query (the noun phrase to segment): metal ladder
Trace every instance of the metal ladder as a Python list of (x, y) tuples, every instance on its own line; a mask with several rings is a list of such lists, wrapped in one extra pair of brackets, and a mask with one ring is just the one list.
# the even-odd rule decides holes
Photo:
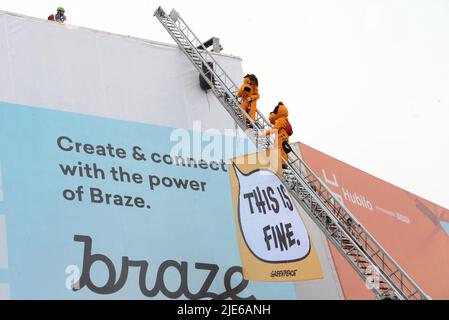
[[(288, 154), (287, 168), (281, 178), (288, 187), (292, 195), (320, 228), (374, 293), (378, 299), (387, 298), (405, 300), (425, 300), (430, 299), (411, 278), (392, 258), (358, 221), (350, 211), (341, 203), (337, 199), (330, 190), (320, 179), (304, 162), (294, 150)], [(261, 138), (261, 133), (272, 127), (269, 122), (257, 109), (255, 121), (251, 119), (248, 114), (241, 107), (236, 97), (238, 88), (235, 84), (175, 10), (167, 14), (160, 6), (154, 14), (211, 88), (217, 98), (239, 127), (244, 131), (259, 150), (265, 150), (274, 145), (274, 140), (270, 137)]]

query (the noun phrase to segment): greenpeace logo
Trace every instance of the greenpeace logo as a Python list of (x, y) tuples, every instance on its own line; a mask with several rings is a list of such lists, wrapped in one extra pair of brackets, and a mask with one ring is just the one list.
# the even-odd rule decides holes
[(271, 272), (271, 276), (272, 278), (279, 277), (295, 277), (298, 269), (294, 269), (292, 270), (279, 270), (273, 271)]

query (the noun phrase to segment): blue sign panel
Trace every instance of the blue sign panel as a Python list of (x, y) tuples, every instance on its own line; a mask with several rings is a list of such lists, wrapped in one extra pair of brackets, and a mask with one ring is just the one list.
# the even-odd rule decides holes
[(0, 104), (0, 222), (0, 284), (8, 287), (11, 299), (240, 299), (296, 299), (292, 283), (246, 282), (242, 277), (234, 223), (227, 165), (223, 159), (254, 151), (246, 139), (171, 128), (4, 103)]

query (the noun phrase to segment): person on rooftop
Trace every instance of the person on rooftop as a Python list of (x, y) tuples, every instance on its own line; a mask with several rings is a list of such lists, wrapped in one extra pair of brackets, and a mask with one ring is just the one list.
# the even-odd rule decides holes
[(65, 10), (63, 7), (58, 7), (57, 9), (57, 13), (56, 15), (52, 14), (48, 17), (48, 20), (53, 21), (55, 21), (62, 24), (66, 21)]

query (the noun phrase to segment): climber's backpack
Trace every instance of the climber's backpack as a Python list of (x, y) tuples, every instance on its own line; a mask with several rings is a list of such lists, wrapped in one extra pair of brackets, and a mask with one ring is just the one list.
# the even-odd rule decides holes
[(287, 118), (286, 123), (287, 121), (286, 126), (286, 128), (285, 129), (288, 135), (291, 136), (293, 134), (293, 130), (291, 125), (288, 120)]

